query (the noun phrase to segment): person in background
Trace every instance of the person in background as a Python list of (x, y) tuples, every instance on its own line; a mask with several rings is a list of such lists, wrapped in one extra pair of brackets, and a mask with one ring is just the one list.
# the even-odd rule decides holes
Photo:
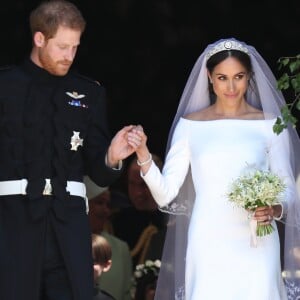
[(93, 258), (94, 280), (94, 295), (93, 300), (115, 300), (112, 296), (106, 292), (102, 290), (98, 282), (98, 278), (103, 274), (109, 271), (111, 267), (112, 263), (112, 250), (110, 245), (105, 238), (101, 236), (96, 234), (92, 234), (92, 254)]
[(11, 300), (21, 299), (30, 300), (59, 300), (82, 300), (93, 299), (93, 284), (91, 238), (87, 212), (87, 204), (83, 177), (86, 173), (101, 186), (108, 186), (121, 175), (122, 160), (132, 154), (132, 150), (127, 144), (125, 137), (131, 126), (122, 128), (111, 140), (107, 123), (105, 89), (96, 82), (77, 73), (71, 68), (86, 25), (84, 18), (76, 6), (70, 2), (61, 0), (41, 2), (30, 14), (30, 24), (32, 35), (32, 49), (29, 57), (21, 65), (0, 69), (0, 166), (0, 212), (1, 244), (5, 244), (5, 252), (0, 255), (8, 264), (1, 264), (0, 278), (7, 278), (9, 284), (1, 285), (0, 299)]
[[(268, 66), (255, 48), (243, 42), (232, 38), (220, 40), (207, 46), (196, 62), (182, 95), (169, 138), (167, 154), (162, 173), (153, 160), (146, 144), (147, 138), (141, 126), (136, 126), (128, 135), (129, 146), (135, 147), (142, 177), (149, 187), (160, 208), (170, 214), (172, 220), (168, 230), (155, 298), (167, 300), (180, 299), (196, 300), (200, 299), (211, 300), (219, 299), (228, 300), (263, 300), (270, 299), (275, 300), (296, 299), (300, 297), (300, 286), (297, 274), (300, 268), (298, 258), (300, 243), (300, 199), (296, 184), (300, 174), (300, 140), (295, 128), (289, 126), (280, 134), (274, 133), (274, 126), (281, 116), (281, 108), (285, 103), (283, 96), (277, 88), (276, 80)], [(279, 198), (277, 203), (256, 207), (250, 218), (248, 209), (233, 206), (229, 198), (231, 183), (245, 175), (253, 174), (258, 171), (277, 175), (285, 186), (283, 194)], [(278, 232), (275, 220), (279, 220), (285, 223), (285, 241), (284, 282), (280, 263), (280, 245)], [(261, 236), (257, 236), (256, 226), (268, 226), (272, 224), (274, 232)], [(254, 195), (257, 186), (253, 185)]]
[(117, 300), (130, 300), (130, 293), (132, 270), (132, 261), (127, 243), (116, 237), (106, 230), (108, 224), (109, 224), (111, 212), (111, 192), (106, 188), (102, 188), (96, 185), (87, 175), (84, 179), (87, 190), (87, 194), (89, 201), (89, 220), (92, 233), (103, 236), (109, 243), (112, 249), (112, 259), (113, 263), (109, 271), (103, 274), (97, 280), (102, 289), (109, 293)]
[[(166, 214), (165, 214), (158, 210), (158, 206), (153, 198), (149, 189), (140, 175), (140, 168), (137, 164), (135, 155), (131, 157), (131, 158), (128, 164), (126, 175), (128, 201), (131, 205), (127, 207), (120, 209), (112, 215), (112, 225), (115, 235), (127, 242), (130, 248), (134, 265), (143, 263), (147, 259), (155, 260), (161, 258), (165, 234), (166, 222)], [(158, 167), (162, 167), (162, 159), (157, 155), (153, 154), (153, 160), (157, 162)]]

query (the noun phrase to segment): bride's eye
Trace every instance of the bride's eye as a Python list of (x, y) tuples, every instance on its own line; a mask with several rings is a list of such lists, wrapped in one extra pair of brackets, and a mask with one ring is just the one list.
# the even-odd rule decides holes
[(243, 73), (239, 73), (241, 74), (238, 74), (234, 77), (239, 80), (244, 78), (245, 74)]

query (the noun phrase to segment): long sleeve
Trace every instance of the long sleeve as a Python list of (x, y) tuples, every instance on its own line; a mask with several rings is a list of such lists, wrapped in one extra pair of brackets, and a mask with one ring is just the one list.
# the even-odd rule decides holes
[(120, 171), (110, 168), (106, 165), (105, 160), (105, 156), (111, 139), (108, 127), (107, 116), (105, 91), (103, 87), (98, 86), (93, 90), (95, 91), (92, 106), (93, 104), (93, 109), (91, 111), (91, 123), (89, 127), (87, 137), (84, 146), (84, 152), (85, 160), (86, 172), (92, 179), (96, 183), (100, 186), (106, 186), (112, 183), (116, 179), (120, 176)]
[(283, 131), (282, 133), (278, 135), (273, 132), (269, 149), (269, 158), (270, 168), (272, 172), (280, 176), (283, 180), (286, 186), (283, 196), (281, 200), (283, 206), (284, 214), (285, 214), (294, 201), (296, 194), (295, 186), (295, 182), (293, 174), (293, 170), (291, 168), (291, 164), (289, 160), (290, 156), (290, 143), (287, 131)]
[(161, 208), (162, 207), (168, 205), (176, 196), (186, 176), (190, 162), (190, 154), (188, 142), (188, 124), (182, 119), (178, 124), (174, 132), (170, 149), (167, 155), (163, 169), (162, 174), (153, 161), (148, 171), (145, 175), (141, 175), (148, 186), (155, 200)]

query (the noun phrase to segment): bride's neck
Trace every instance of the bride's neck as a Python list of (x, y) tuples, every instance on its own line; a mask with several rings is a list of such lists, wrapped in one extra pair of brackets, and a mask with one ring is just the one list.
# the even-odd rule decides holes
[(235, 117), (243, 115), (248, 113), (248, 107), (247, 103), (243, 102), (238, 105), (231, 106), (225, 105), (224, 105), (221, 103), (216, 103), (213, 105), (215, 113), (216, 114), (221, 116), (230, 117)]

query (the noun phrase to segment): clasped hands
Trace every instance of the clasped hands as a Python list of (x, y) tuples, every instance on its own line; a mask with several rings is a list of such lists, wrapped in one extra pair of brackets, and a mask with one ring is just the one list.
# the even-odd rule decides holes
[[(127, 139), (128, 144), (134, 151), (139, 153), (142, 154), (143, 150), (147, 150), (148, 152), (147, 145), (146, 147), (147, 138), (146, 134), (145, 134), (142, 126), (140, 125), (136, 125), (128, 132)], [(149, 152), (147, 154), (147, 156), (149, 156)]]
[(135, 152), (141, 162), (148, 159), (150, 154), (146, 145), (147, 140), (147, 136), (145, 134), (141, 125), (130, 125), (126, 126), (116, 133), (112, 140), (107, 152), (107, 163), (110, 167), (114, 167), (118, 165), (119, 161), (126, 158)]

